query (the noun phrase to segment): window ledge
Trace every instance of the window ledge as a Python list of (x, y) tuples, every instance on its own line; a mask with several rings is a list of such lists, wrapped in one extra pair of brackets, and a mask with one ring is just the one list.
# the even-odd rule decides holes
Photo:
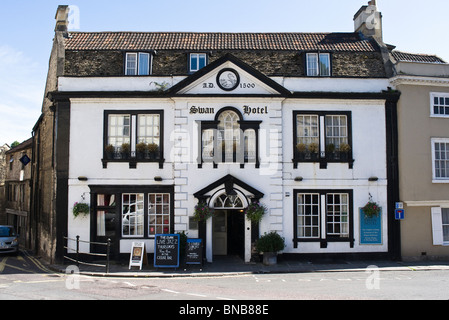
[(163, 165), (165, 161), (165, 159), (145, 159), (132, 158), (128, 159), (102, 159), (101, 162), (102, 160), (103, 169), (107, 169), (107, 164), (110, 163), (128, 163), (130, 169), (136, 169), (137, 163), (152, 163), (159, 164), (159, 169), (163, 169)]
[(449, 179), (434, 179), (433, 178), (432, 183), (439, 184), (449, 184)]

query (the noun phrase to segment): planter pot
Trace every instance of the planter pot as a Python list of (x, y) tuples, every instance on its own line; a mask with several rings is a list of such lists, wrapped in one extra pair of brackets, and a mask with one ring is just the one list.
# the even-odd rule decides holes
[(278, 264), (277, 263), (277, 252), (265, 252), (263, 255), (263, 264), (269, 266)]

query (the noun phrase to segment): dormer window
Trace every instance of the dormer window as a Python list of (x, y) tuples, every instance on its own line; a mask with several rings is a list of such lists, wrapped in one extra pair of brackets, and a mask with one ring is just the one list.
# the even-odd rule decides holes
[(151, 75), (151, 64), (150, 62), (151, 58), (149, 53), (140, 53), (134, 52), (136, 53), (126, 53), (125, 71), (125, 75), (129, 76), (146, 75)]
[(205, 53), (192, 53), (190, 54), (189, 65), (189, 72), (192, 73), (193, 73), (201, 69), (207, 65), (207, 54)]
[(330, 59), (330, 53), (306, 53), (306, 64), (307, 76), (316, 76), (329, 77), (331, 74), (330, 70), (331, 66)]

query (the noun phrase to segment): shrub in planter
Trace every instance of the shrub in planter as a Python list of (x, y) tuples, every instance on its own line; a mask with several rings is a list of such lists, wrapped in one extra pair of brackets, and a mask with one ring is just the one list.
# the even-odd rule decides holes
[(277, 252), (282, 251), (285, 247), (285, 239), (281, 237), (278, 233), (274, 232), (269, 232), (271, 233), (266, 233), (256, 241), (256, 250), (259, 252), (263, 252), (264, 256), (264, 261), (262, 262), (266, 265), (272, 265), (277, 263)]
[(151, 159), (153, 160), (157, 158), (157, 154), (159, 150), (159, 146), (158, 145), (154, 143), (151, 143), (147, 145), (147, 149), (149, 153)]
[(121, 146), (121, 150), (122, 158), (124, 159), (128, 159), (130, 156), (130, 150), (131, 152), (130, 144), (128, 143), (123, 143)]
[(147, 144), (143, 142), (136, 144), (136, 149), (137, 157), (140, 159), (144, 159), (147, 151)]

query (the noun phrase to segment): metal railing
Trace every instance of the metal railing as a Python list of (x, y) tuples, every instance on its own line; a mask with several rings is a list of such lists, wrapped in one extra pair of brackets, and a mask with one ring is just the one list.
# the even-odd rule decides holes
[[(107, 273), (109, 273), (110, 255), (111, 239), (108, 239), (106, 243), (86, 241), (84, 240), (80, 240), (80, 236), (76, 236), (76, 239), (65, 237), (63, 238), (67, 240), (67, 244), (64, 248), (67, 255), (64, 255), (64, 259), (77, 263), (78, 268), (80, 264), (84, 265), (101, 267), (105, 267)], [(95, 245), (106, 246), (106, 253), (88, 253), (84, 252), (80, 253), (80, 243), (86, 243)], [(80, 254), (89, 256), (102, 257), (106, 257), (106, 263), (104, 264), (92, 263), (80, 260)], [(75, 249), (69, 247), (69, 241), (74, 241), (76, 245)], [(72, 254), (75, 253), (75, 259), (68, 256), (70, 250)]]

